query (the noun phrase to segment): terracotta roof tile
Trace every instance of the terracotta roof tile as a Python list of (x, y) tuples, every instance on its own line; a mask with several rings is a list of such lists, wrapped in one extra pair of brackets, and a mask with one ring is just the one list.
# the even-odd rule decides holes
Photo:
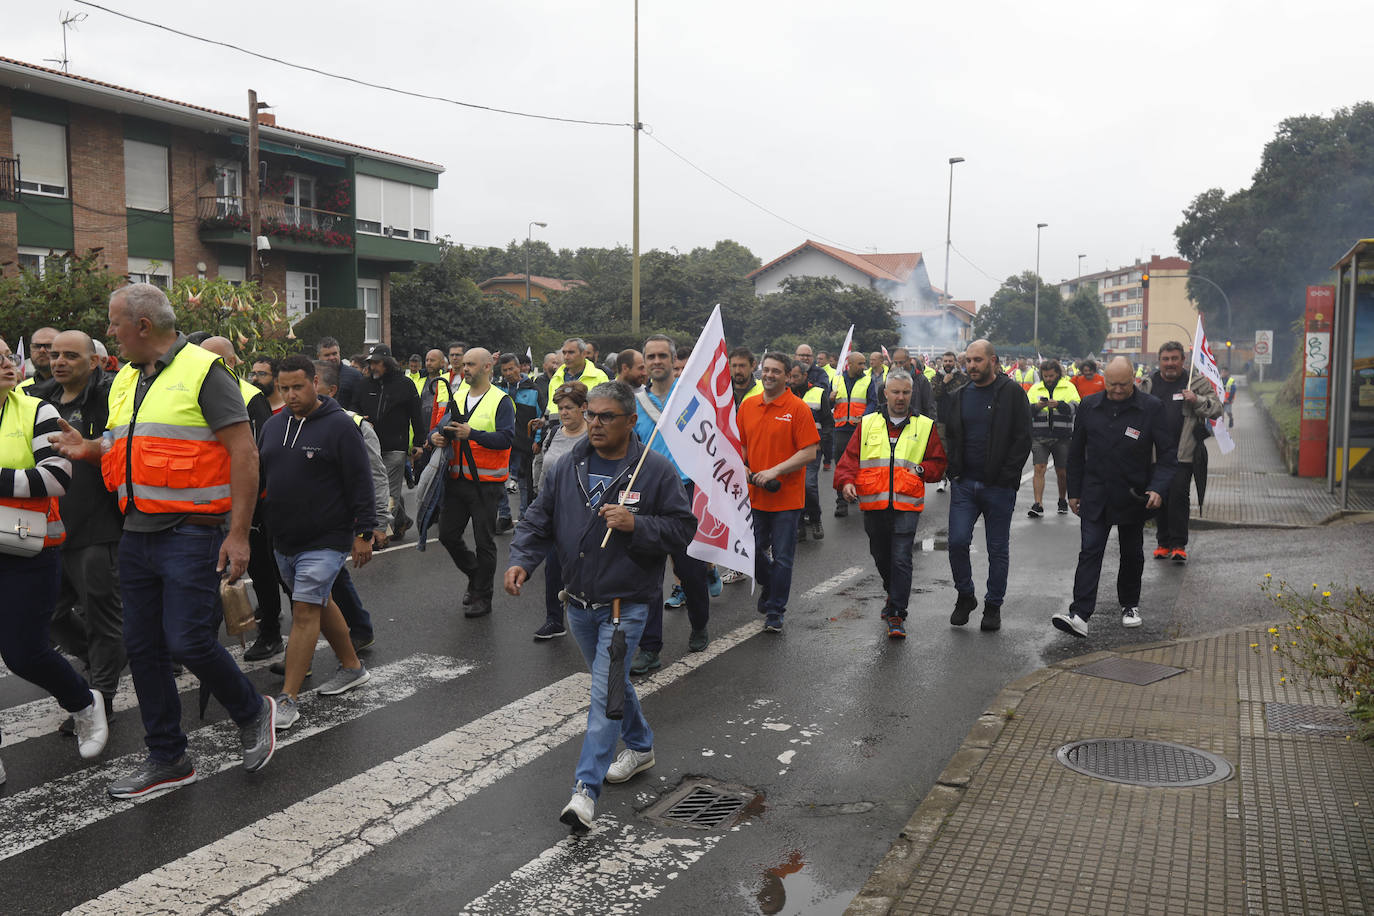
[(922, 254), (918, 252), (904, 253), (883, 253), (859, 254), (811, 240), (807, 240), (800, 245), (747, 275), (747, 279), (752, 279), (809, 248), (819, 251), (857, 270), (874, 279), (890, 281), (896, 283), (905, 283), (922, 259)]

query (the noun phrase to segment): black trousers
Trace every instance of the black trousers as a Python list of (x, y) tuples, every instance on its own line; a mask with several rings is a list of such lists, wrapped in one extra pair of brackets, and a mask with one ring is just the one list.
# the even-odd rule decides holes
[(907, 618), (907, 611), (913, 575), (913, 543), (921, 513), (917, 512), (884, 509), (863, 511), (864, 528), (869, 540), (869, 548), (887, 594), (885, 616), (894, 613), (903, 619)]
[(822, 426), (819, 432), (820, 436), (820, 446), (818, 453), (823, 459), (825, 464), (831, 464), (834, 459), (839, 456), (834, 450), (835, 438), (833, 426)]
[[(1180, 463), (1156, 517), (1158, 546), (1172, 548), (1186, 548), (1188, 541), (1188, 530), (1190, 519), (1190, 494), (1193, 471), (1193, 463)], [(1196, 447), (1206, 447), (1201, 443)]]
[(280, 572), (275, 559), (272, 541), (265, 524), (255, 523), (250, 530), (250, 556), (247, 572), (253, 583), (253, 588), (258, 601), (256, 616), (259, 638), (271, 641), (281, 639), (281, 596), (286, 587), (281, 583)]
[[(1097, 520), (1081, 519), (1081, 547), (1075, 574), (1071, 610), (1085, 620), (1091, 617), (1096, 603), (1102, 565), (1106, 546), (1112, 525), (1105, 515)], [(1143, 522), (1116, 524), (1120, 553), (1120, 563), (1117, 580), (1118, 601), (1122, 607), (1135, 607), (1139, 604), (1144, 563), (1143, 542)]]
[[(498, 504), (505, 487), (503, 483), (477, 482), (460, 478), (446, 481), (440, 521), (439, 541), (449, 553), (455, 564), (469, 579), (469, 590), (475, 598), (488, 600), (493, 596), (497, 554), (495, 532)], [(467, 547), (463, 537), (471, 521), (475, 551)]]
[[(850, 425), (848, 426), (835, 426), (834, 431), (834, 448), (833, 453), (834, 463), (837, 465), (847, 449), (850, 440), (858, 425)], [(836, 508), (846, 503), (840, 490), (836, 490)]]
[[(709, 585), (710, 575), (708, 566), (704, 561), (688, 555), (685, 548), (671, 556), (673, 569), (679, 580), (684, 592), (687, 614), (692, 630), (705, 629), (708, 623), (710, 606)], [(645, 625), (639, 644), (640, 648), (653, 652), (661, 651), (663, 643), (663, 601), (649, 603)], [(689, 505), (693, 502), (695, 489), (694, 484), (689, 482), (684, 484)]]
[(118, 541), (63, 550), (60, 592), (51, 628), (53, 637), (69, 652), (88, 661), (90, 685), (107, 697), (113, 697), (118, 688), (118, 681), (127, 661), (123, 633), (123, 608), (119, 590), (118, 567)]

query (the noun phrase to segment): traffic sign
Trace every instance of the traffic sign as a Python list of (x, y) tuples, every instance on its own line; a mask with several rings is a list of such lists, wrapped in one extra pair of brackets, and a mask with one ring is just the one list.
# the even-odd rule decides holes
[(1272, 365), (1273, 330), (1256, 330), (1253, 351), (1254, 360), (1257, 365)]

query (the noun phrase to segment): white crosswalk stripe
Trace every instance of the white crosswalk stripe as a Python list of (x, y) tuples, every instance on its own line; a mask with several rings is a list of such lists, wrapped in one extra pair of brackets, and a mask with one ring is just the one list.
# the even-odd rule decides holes
[[(6, 859), (121, 812), (138, 802), (111, 800), (106, 791), (108, 784), (139, 765), (146, 755), (136, 752), (98, 764), (0, 799), (0, 859)], [(279, 749), (353, 720), (436, 684), (452, 680), (476, 669), (475, 664), (441, 656), (417, 655), (375, 668), (370, 684), (338, 697), (324, 697), (302, 694), (302, 717), (296, 727), (278, 734)], [(241, 765), (240, 729), (231, 721), (223, 721), (190, 732), (188, 752), (194, 757), (199, 781)]]

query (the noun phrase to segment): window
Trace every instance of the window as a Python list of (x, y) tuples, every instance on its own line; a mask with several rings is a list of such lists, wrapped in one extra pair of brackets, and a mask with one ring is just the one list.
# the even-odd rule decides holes
[(66, 197), (68, 193), (67, 144), (66, 126), (16, 117), (12, 119), (13, 149), (20, 162), (20, 190), (41, 195)]
[(373, 176), (357, 175), (357, 232), (382, 234), (382, 180)]
[(357, 231), (363, 233), (384, 234), (399, 238), (411, 238), (421, 241), (431, 241), (433, 226), (433, 190), (399, 182), (359, 175), (357, 179)]
[(357, 289), (358, 306), (365, 312), (365, 342), (369, 344), (376, 344), (381, 342), (382, 330), (382, 314), (380, 282), (375, 280), (367, 280), (359, 279)]
[(1142, 289), (1137, 286), (1127, 291), (1127, 299), (1137, 299), (1142, 297)]
[(215, 166), (216, 170), (215, 189), (217, 216), (224, 217), (243, 214), (242, 168), (239, 162), (228, 160), (217, 160)]
[(143, 282), (150, 283), (164, 289), (169, 288), (172, 280), (171, 265), (155, 259), (129, 257), (128, 262), (128, 276), (131, 282), (138, 283)]
[(315, 226), (317, 214), (313, 210), (315, 206), (315, 179), (311, 176), (292, 173), (288, 173), (288, 187), (283, 201), (286, 206), (285, 218), (287, 222), (297, 225)]
[(412, 219), (413, 237), (420, 241), (430, 241), (432, 225), (432, 197), (433, 193), (431, 189), (412, 186), (410, 190), (412, 205)]
[(242, 286), (246, 281), (246, 268), (238, 266), (231, 266), (221, 265), (218, 270), (219, 278), (224, 280), (235, 286)]
[(21, 270), (28, 270), (43, 278), (51, 270), (56, 270), (62, 273), (67, 273), (69, 265), (66, 255), (57, 253), (54, 249), (20, 246), (18, 250), (18, 264)]
[(394, 182), (386, 181), (383, 188), (383, 214), (384, 232), (399, 238), (410, 238), (412, 228), (410, 186)]
[(124, 143), (124, 159), (126, 208), (163, 212), (169, 210), (168, 167), (168, 147), (125, 138)]
[(286, 300), (288, 321), (293, 322), (319, 308), (320, 304), (320, 274), (314, 273), (286, 271)]

